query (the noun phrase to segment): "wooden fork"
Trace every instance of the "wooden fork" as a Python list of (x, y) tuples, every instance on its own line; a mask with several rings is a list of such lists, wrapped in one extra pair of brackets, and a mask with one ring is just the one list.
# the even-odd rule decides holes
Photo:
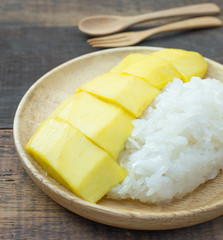
[(172, 23), (161, 26), (146, 30), (134, 32), (128, 32), (111, 35), (103, 37), (93, 38), (88, 40), (88, 43), (94, 47), (101, 47), (105, 48), (112, 47), (120, 47), (134, 45), (151, 36), (159, 33), (183, 30), (189, 30), (193, 29), (206, 28), (222, 26), (222, 22), (219, 18), (213, 17), (197, 17), (199, 18), (194, 18), (177, 22)]

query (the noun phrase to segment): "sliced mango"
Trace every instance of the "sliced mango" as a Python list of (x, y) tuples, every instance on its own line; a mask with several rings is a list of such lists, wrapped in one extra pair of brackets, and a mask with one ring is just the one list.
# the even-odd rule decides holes
[(168, 82), (172, 81), (175, 77), (178, 78), (182, 78), (178, 71), (174, 68), (170, 62), (166, 60), (156, 56), (148, 55), (147, 58), (132, 65), (126, 68), (123, 72), (131, 75), (139, 77), (145, 80), (158, 89), (162, 89)]
[(156, 56), (157, 56), (166, 60), (170, 61), (170, 62), (173, 66), (182, 76), (182, 81), (186, 82), (190, 81), (191, 77), (194, 76), (198, 76), (202, 78), (204, 75), (207, 69), (207, 63), (204, 59), (203, 56), (196, 52), (191, 51), (187, 51), (179, 49), (166, 49), (154, 53), (151, 55)]
[(167, 49), (163, 50), (157, 51), (151, 54), (150, 56), (156, 56), (162, 58), (171, 62), (172, 61), (176, 60), (185, 56), (188, 54), (188, 51), (179, 49)]
[(55, 118), (68, 104), (72, 101), (75, 96), (73, 95), (70, 96), (61, 103), (50, 115), (49, 118)]
[(124, 110), (114, 104), (105, 102), (92, 95), (82, 91), (82, 92), (75, 94), (71, 102), (56, 116), (62, 119), (70, 124), (79, 130), (96, 144), (105, 150), (116, 160), (121, 150), (123, 150), (125, 142), (133, 129), (133, 126), (131, 122), (134, 118)]
[(153, 87), (142, 79), (134, 76), (115, 73), (109, 73), (103, 74), (84, 84), (76, 91), (79, 92), (83, 90), (95, 95), (105, 100), (119, 105), (131, 113), (134, 117), (138, 117), (142, 114), (143, 110), (147, 107), (160, 92), (160, 91)]
[(198, 53), (196, 52), (188, 51), (186, 55), (181, 58), (171, 61), (171, 62), (174, 67), (183, 77), (182, 81), (186, 82), (190, 81), (191, 77), (193, 76), (197, 76), (201, 78), (204, 76), (207, 69), (207, 63), (203, 57)]
[(135, 54), (130, 54), (125, 57), (122, 61), (111, 70), (111, 72), (116, 73), (122, 73), (125, 68), (140, 61), (141, 61), (147, 57), (149, 55), (137, 53)]
[(41, 125), (28, 143), (26, 147), (27, 150), (40, 165), (51, 176), (71, 191), (82, 198), (91, 202), (96, 202), (100, 199), (114, 186), (122, 181), (125, 176), (124, 170), (104, 151), (95, 145), (76, 129), (70, 125), (62, 121), (54, 119), (48, 119), (41, 124)]

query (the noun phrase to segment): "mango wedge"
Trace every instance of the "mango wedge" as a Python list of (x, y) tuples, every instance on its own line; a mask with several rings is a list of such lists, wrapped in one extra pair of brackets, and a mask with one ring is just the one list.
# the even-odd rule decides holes
[(162, 89), (168, 82), (172, 81), (175, 77), (178, 78), (183, 78), (180, 74), (173, 66), (170, 62), (166, 60), (156, 56), (152, 56), (148, 55), (147, 58), (135, 64), (131, 65), (125, 69), (124, 69), (123, 73), (125, 73), (142, 78), (143, 79), (158, 89)]
[(191, 81), (190, 80), (193, 75), (194, 76), (203, 77), (207, 69), (207, 63), (204, 59), (203, 56), (196, 52), (176, 49), (166, 49), (152, 54), (153, 56), (157, 56), (164, 59), (169, 61), (177, 71), (181, 74), (182, 78), (181, 79), (185, 82)]
[(179, 49), (166, 49), (164, 50), (158, 51), (151, 54), (150, 56), (156, 56), (162, 58), (171, 62), (175, 60), (177, 60), (184, 57), (188, 54), (188, 51)]
[(122, 107), (133, 115), (135, 118), (140, 116), (145, 108), (149, 105), (160, 92), (160, 91), (153, 87), (142, 79), (134, 76), (115, 73), (110, 73), (103, 74), (84, 84), (77, 90), (77, 93), (84, 90), (103, 99), (103, 100), (111, 102), (116, 104)]
[(75, 95), (72, 95), (70, 96), (61, 103), (50, 115), (49, 118), (56, 118), (54, 117), (58, 116), (59, 113), (73, 100), (74, 96)]
[(86, 136), (93, 141), (97, 145), (106, 151), (116, 160), (121, 150), (123, 150), (125, 142), (133, 129), (133, 126), (131, 122), (134, 118), (122, 109), (115, 105), (114, 104), (105, 102), (92, 95), (83, 91), (74, 95), (72, 100), (56, 117), (60, 118), (67, 122), (82, 132)]
[(204, 59), (199, 53), (195, 52), (188, 52), (188, 54), (180, 59), (174, 60), (171, 62), (172, 64), (182, 76), (183, 78), (182, 80), (185, 82), (191, 81), (190, 80), (192, 76), (197, 76), (201, 78), (204, 76), (207, 69), (207, 63)]
[(67, 123), (54, 119), (49, 119), (44, 122), (41, 125), (28, 143), (26, 147), (27, 150), (39, 164), (42, 168), (48, 172), (48, 174), (74, 193), (84, 199), (94, 203), (103, 197), (110, 189), (112, 187), (121, 182), (125, 178), (125, 173), (121, 167), (104, 151), (95, 145), (76, 129)]
[(116, 73), (122, 73), (125, 68), (135, 63), (143, 60), (148, 56), (145, 54), (135, 53), (137, 54), (130, 54), (125, 57), (122, 61), (111, 70), (111, 72)]

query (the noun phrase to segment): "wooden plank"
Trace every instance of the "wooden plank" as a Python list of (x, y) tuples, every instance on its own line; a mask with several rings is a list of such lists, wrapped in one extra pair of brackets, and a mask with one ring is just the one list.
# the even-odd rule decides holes
[[(0, 104), (0, 128), (12, 128), (14, 115), (18, 104), (22, 97), (30, 86), (45, 73), (60, 64), (75, 57), (98, 50), (91, 47), (86, 41), (88, 38), (84, 35), (80, 33), (77, 27), (32, 27), (8, 25), (0, 28), (0, 47), (1, 51), (0, 60)], [(197, 51), (201, 53), (205, 56), (217, 61), (223, 64), (223, 48), (219, 47), (222, 41), (223, 28), (214, 28), (216, 29), (201, 30), (176, 33), (169, 33), (151, 37), (138, 45), (176, 48), (180, 48)], [(143, 27), (138, 28), (142, 29)]]
[[(0, 23), (6, 23), (23, 24), (42, 26), (72, 26), (77, 25), (81, 18), (93, 15), (101, 14), (102, 15), (106, 14), (115, 15), (134, 15), (142, 13), (146, 13), (159, 10), (197, 3), (206, 2), (206, 1), (196, 1), (191, 0), (183, 1), (173, 0), (169, 1), (145, 0), (133, 0), (129, 1), (121, 0), (123, 1), (117, 0), (110, 1), (98, 0), (97, 2), (90, 0), (79, 1), (67, 0), (62, 1), (48, 0), (18, 0), (0, 0)], [(223, 2), (220, 0), (211, 0), (210, 2), (216, 3), (223, 8)]]
[[(49, 1), (41, 0), (36, 1), (34, 0), (9, 0), (0, 0), (0, 23), (8, 23), (25, 24), (45, 26), (72, 26), (77, 25), (80, 19), (87, 16), (101, 14), (128, 15), (134, 15), (138, 13), (142, 13), (149, 12), (165, 8), (166, 8), (184, 5), (176, 0), (169, 2), (163, 1), (162, 4), (155, 0), (148, 1), (146, 0), (141, 0), (140, 2), (137, 0), (132, 0), (129, 2), (117, 0), (109, 1), (98, 0), (96, 5), (94, 1), (90, 0), (80, 1), (66, 0), (62, 1), (48, 0)], [(189, 5), (192, 1), (188, 1)]]
[(116, 228), (100, 224), (83, 218), (64, 209), (45, 195), (33, 182), (26, 173), (21, 164), (16, 153), (13, 141), (12, 130), (0, 130), (0, 157), (1, 161), (0, 168), (0, 239), (47, 239), (51, 240), (62, 239), (87, 239), (92, 240), (97, 239), (101, 240), (120, 239), (126, 240), (133, 239), (160, 239), (175, 240), (180, 239), (184, 240), (189, 239), (221, 239), (223, 232), (222, 228), (223, 216), (212, 221), (187, 228), (168, 231), (138, 231)]
[(77, 28), (69, 27), (63, 27), (59, 28), (53, 27), (50, 28), (46, 27), (19, 27), (9, 26), (0, 28), (0, 47), (1, 51), (0, 62), (1, 67), (0, 72), (0, 128), (11, 128), (12, 126), (14, 115), (18, 104), (22, 97), (30, 86), (39, 78), (48, 71), (60, 64), (68, 60), (87, 53), (95, 51), (93, 48), (86, 43), (86, 38), (84, 35), (80, 34)]

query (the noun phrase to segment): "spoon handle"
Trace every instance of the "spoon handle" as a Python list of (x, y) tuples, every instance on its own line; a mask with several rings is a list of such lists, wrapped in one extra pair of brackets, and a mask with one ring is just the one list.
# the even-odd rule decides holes
[(165, 10), (158, 11), (150, 13), (143, 14), (129, 17), (126, 17), (128, 21), (131, 21), (131, 25), (145, 21), (166, 18), (170, 17), (187, 16), (196, 16), (218, 14), (220, 11), (220, 9), (216, 4), (212, 3), (202, 3), (204, 4), (199, 4), (191, 5), (183, 7), (173, 8)]
[(222, 21), (219, 19), (215, 17), (211, 17), (207, 16), (208, 17), (201, 17), (189, 19), (173, 23), (168, 24), (151, 29), (141, 31), (138, 33), (141, 33), (144, 39), (150, 36), (160, 33), (175, 31), (184, 30), (189, 30), (203, 28), (215, 27), (222, 26)]

